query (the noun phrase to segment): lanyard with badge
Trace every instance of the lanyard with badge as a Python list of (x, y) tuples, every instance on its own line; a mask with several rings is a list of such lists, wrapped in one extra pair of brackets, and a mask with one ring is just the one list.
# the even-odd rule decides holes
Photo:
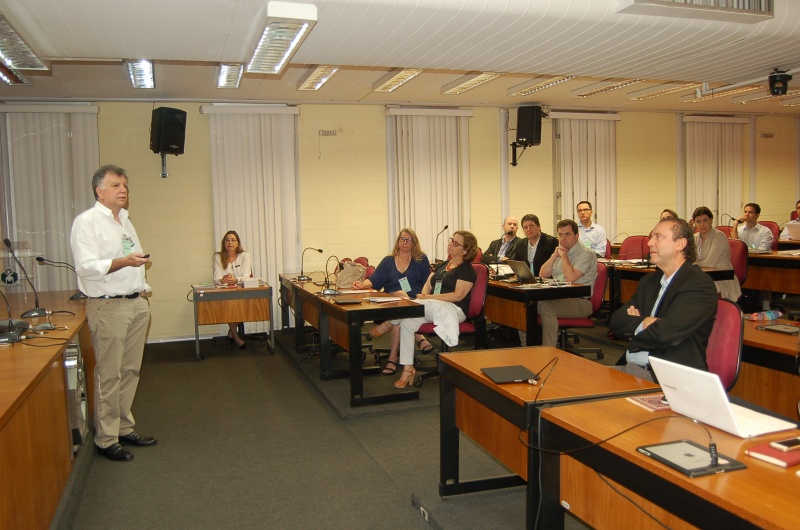
[(405, 292), (410, 292), (411, 288), (410, 283), (407, 277), (403, 277), (399, 279), (399, 283), (401, 287), (401, 289)]
[(122, 245), (123, 255), (126, 256), (130, 255), (133, 251), (133, 248), (135, 245), (133, 240), (130, 236), (124, 235), (122, 237)]

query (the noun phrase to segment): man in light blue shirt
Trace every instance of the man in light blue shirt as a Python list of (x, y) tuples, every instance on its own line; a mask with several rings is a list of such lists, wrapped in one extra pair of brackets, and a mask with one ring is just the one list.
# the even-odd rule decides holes
[(761, 210), (760, 206), (755, 203), (747, 203), (743, 209), (744, 215), (734, 221), (731, 231), (730, 238), (743, 240), (749, 249), (765, 251), (771, 250), (774, 238), (770, 229), (763, 225), (757, 223)]
[(589, 201), (580, 201), (576, 208), (578, 216), (579, 242), (585, 247), (591, 250), (599, 257), (605, 257), (607, 240), (605, 231), (603, 227), (597, 224), (592, 222), (593, 207)]

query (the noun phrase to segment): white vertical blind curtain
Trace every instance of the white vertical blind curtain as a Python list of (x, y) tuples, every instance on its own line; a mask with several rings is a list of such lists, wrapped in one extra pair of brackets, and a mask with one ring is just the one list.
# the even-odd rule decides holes
[(589, 200), (593, 206), (595, 222), (606, 230), (607, 237), (612, 240), (616, 235), (616, 121), (600, 120), (567, 119), (557, 118), (555, 122), (556, 128), (556, 167), (559, 174), (561, 190), (561, 218), (577, 219), (576, 204), (583, 200)]
[[(95, 202), (91, 187), (91, 178), (99, 163), (97, 114), (93, 113), (76, 113), (25, 112), (6, 114), (8, 150), (3, 152), (7, 159), (8, 174), (3, 176), (10, 180), (2, 186), (8, 193), (4, 193), (4, 229), (8, 231), (8, 237), (27, 247), (36, 255), (41, 255), (51, 260), (72, 263), (72, 258), (69, 237), (73, 220), (77, 214), (90, 207)], [(30, 267), (25, 263), (28, 273), (35, 278), (37, 289), (46, 290), (77, 289), (77, 282), (73, 273), (67, 269), (40, 265)], [(31, 258), (28, 263), (37, 263)]]
[(697, 206), (706, 206), (715, 214), (715, 224), (726, 224), (726, 220), (721, 219), (722, 213), (736, 215), (741, 207), (742, 168), (743, 160), (744, 136), (743, 125), (735, 123), (686, 122), (685, 128), (686, 172), (686, 214), (688, 218)]
[[(291, 114), (258, 114), (210, 113), (211, 136), (212, 183), (214, 202), (215, 234), (215, 251), (218, 251), (222, 236), (229, 230), (234, 230), (239, 234), (243, 247), (253, 255), (255, 273), (273, 287), (273, 298), (277, 299), (280, 272), (298, 270), (299, 228), (297, 209), (296, 116)], [(273, 329), (279, 329), (282, 325), (280, 312), (272, 307)], [(248, 328), (264, 330), (263, 323), (247, 324)], [(209, 256), (209, 272), (213, 257)]]
[[(400, 229), (410, 227), (416, 231), (420, 239), (423, 249), (431, 260), (446, 258), (447, 239), (455, 230), (470, 230), (469, 167), (469, 128), (468, 117), (452, 116), (389, 115), (387, 119), (387, 152), (391, 160), (387, 161), (388, 171), (390, 230), (389, 240), (393, 241)], [(446, 224), (449, 228), (436, 240), (437, 235)]]

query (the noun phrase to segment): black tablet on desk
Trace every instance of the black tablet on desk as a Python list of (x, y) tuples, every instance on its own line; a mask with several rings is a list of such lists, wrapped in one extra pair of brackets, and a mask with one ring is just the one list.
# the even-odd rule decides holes
[(522, 365), (514, 365), (510, 366), (492, 367), (482, 368), (480, 370), (496, 384), (515, 383), (526, 382), (539, 380), (541, 378), (538, 375)]

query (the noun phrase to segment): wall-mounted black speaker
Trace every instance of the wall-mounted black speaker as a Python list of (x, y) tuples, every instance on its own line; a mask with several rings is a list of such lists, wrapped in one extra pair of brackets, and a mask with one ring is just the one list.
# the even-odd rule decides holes
[(517, 129), (516, 142), (518, 146), (527, 147), (540, 145), (541, 139), (542, 106), (524, 106), (517, 109)]
[(179, 155), (184, 153), (185, 135), (187, 112), (178, 109), (166, 107), (162, 107), (152, 110), (150, 144), (150, 148), (154, 153)]

